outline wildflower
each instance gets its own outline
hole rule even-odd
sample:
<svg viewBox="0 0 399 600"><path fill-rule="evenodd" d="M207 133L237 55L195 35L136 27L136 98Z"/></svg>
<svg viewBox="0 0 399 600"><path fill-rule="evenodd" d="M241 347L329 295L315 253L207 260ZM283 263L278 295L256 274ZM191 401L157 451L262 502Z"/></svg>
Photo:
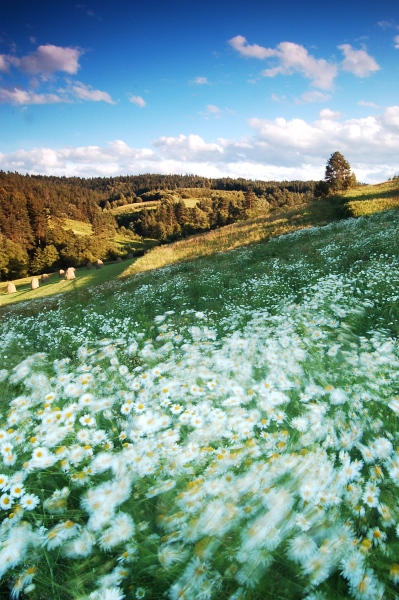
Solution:
<svg viewBox="0 0 399 600"><path fill-rule="evenodd" d="M396 584L398 584L399 582L399 566L397 563L393 563L391 566L389 575L391 580Z"/></svg>
<svg viewBox="0 0 399 600"><path fill-rule="evenodd" d="M0 496L0 508L2 508L4 510L10 509L13 503L13 500L11 496L7 494L2 494L4 495Z"/></svg>
<svg viewBox="0 0 399 600"><path fill-rule="evenodd" d="M82 529L77 536L72 539L66 542L63 546L63 551L66 556L73 558L85 557L90 555L96 540L94 534L86 529Z"/></svg>
<svg viewBox="0 0 399 600"><path fill-rule="evenodd" d="M7 490L9 487L9 479L6 475L2 474L0 474L0 490Z"/></svg>
<svg viewBox="0 0 399 600"><path fill-rule="evenodd" d="M89 414L85 414L80 417L79 421L83 426L94 427L96 424L96 422L94 418Z"/></svg>
<svg viewBox="0 0 399 600"><path fill-rule="evenodd" d="M23 508L27 510L34 510L36 507L40 502L40 500L36 495L32 494L24 494L21 498L20 503Z"/></svg>
<svg viewBox="0 0 399 600"><path fill-rule="evenodd" d="M64 541L75 536L79 530L79 526L71 520L68 520L60 523L50 530L47 534L45 543L48 549L52 549L62 545Z"/></svg>

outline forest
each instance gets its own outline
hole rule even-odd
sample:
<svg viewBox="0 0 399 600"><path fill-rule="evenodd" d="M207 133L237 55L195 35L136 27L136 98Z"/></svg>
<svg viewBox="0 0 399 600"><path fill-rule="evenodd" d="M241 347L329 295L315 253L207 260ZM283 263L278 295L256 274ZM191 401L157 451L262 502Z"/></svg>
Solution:
<svg viewBox="0 0 399 600"><path fill-rule="evenodd" d="M0 279L6 281L70 266L81 266L96 259L115 260L127 253L115 244L115 236L149 238L164 243L251 217L277 207L298 205L312 200L322 192L321 182L309 181L256 181L228 178L211 179L193 175L165 175L153 174L97 178L62 177L20 174L0 171ZM90 224L92 235L78 235L67 225L70 219Z"/></svg>

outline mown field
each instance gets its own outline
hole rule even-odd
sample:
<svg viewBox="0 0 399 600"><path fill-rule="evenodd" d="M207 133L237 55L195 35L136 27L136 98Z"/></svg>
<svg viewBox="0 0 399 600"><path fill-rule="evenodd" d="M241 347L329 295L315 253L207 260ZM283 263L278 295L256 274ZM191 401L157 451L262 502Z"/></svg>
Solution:
<svg viewBox="0 0 399 600"><path fill-rule="evenodd" d="M2 598L115 600L140 598L260 600L265 598L291 600L396 599L399 594L399 510L397 500L399 481L399 348L399 212L386 210L363 218L341 220L286 232L273 239L268 231L233 249L231 238L222 251L192 259L186 253L179 262L93 287L86 286L34 302L17 303L1 308L0 337L0 583Z"/></svg>

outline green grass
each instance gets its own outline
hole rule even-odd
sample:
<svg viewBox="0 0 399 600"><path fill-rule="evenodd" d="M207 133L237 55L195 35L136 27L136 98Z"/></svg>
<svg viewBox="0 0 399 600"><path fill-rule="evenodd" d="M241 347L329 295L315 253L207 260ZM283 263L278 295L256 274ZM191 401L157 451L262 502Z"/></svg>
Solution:
<svg viewBox="0 0 399 600"><path fill-rule="evenodd" d="M170 598L226 600L230 598L300 600L311 597L327 600L360 599L356 589L363 575L384 587L384 600L396 600L398 587L389 575L399 552L397 503L399 330L399 214L395 211L372 215L367 219L335 221L333 206L325 201L276 215L273 231L286 231L279 237L264 236L232 250L202 256L97 286L75 286L73 293L1 308L0 329L0 429L15 445L16 462L1 465L0 472L21 478L26 491L39 499L38 507L18 517L20 499L12 499L17 518L2 510L2 557L7 557L7 541L24 545L23 532L32 529L32 544L0 581L6 595L27 567L37 566L36 588L23 595L30 600L76 600L86 598L105 581L109 588L119 586L129 600L135 600L143 587L146 600ZM71 531L77 540L83 533L91 535L92 545L84 556L71 552ZM355 556L360 566L360 578L344 575L343 562ZM50 461L36 465L32 457L49 445ZM110 531L116 516L133 519L116 532ZM379 504L364 501L364 491L373 486ZM374 528L387 537L383 545L374 544ZM152 429L155 420L165 416L164 426ZM301 552L304 541L313 554L309 557ZM348 460L359 475L348 476ZM325 227L307 227L317 218ZM122 537L109 545L110 534ZM102 509L113 502L111 514ZM380 506L389 512L385 522ZM303 229L287 232L299 223ZM253 220L246 234L259 223ZM318 569L328 560L325 572Z"/></svg>
<svg viewBox="0 0 399 600"><path fill-rule="evenodd" d="M75 280L67 281L63 278L59 278L58 273L51 273L49 282L42 284L37 290L31 290L30 285L32 277L23 278L13 282L16 286L17 292L10 294L6 293L7 284L0 284L0 306L6 306L21 302L39 300L57 294L64 294L106 283L118 277L126 268L126 264L131 264L132 260L119 263L111 264L105 264L103 268L98 270L94 267L91 271L84 268L77 269Z"/></svg>
<svg viewBox="0 0 399 600"><path fill-rule="evenodd" d="M373 185L360 186L356 188L348 190L340 195L343 205L343 215L347 217L353 217L357 218L363 216L369 216L374 213L399 208L399 181L396 179L379 184Z"/></svg>
<svg viewBox="0 0 399 600"><path fill-rule="evenodd" d="M67 230L72 230L75 235L87 236L91 236L93 233L91 224L82 221L70 219L66 218L64 221L63 228Z"/></svg>
<svg viewBox="0 0 399 600"><path fill-rule="evenodd" d="M115 215L129 214L145 209L154 209L162 202L159 200L154 200L156 201L139 202L116 207L111 209L110 212ZM188 198L183 200L187 207L194 207L201 199L201 197L195 197L193 198Z"/></svg>
<svg viewBox="0 0 399 600"><path fill-rule="evenodd" d="M313 202L299 207L278 209L272 212L256 218L242 221L171 244L159 246L140 258L123 273L121 277L127 277L145 271L156 269L177 262L215 254L219 252L227 252L236 248L267 240L299 229L326 224L339 218L337 204L333 201L327 199Z"/></svg>

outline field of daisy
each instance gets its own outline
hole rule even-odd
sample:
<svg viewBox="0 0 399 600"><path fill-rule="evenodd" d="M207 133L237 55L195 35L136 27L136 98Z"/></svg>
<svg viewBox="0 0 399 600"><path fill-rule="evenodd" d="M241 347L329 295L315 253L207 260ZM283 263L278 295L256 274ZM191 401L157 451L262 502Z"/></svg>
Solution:
<svg viewBox="0 0 399 600"><path fill-rule="evenodd" d="M399 212L391 211L300 231L229 252L174 265L122 281L2 309L0 331L0 597L36 600L161 600L263 600L398 599L399 595L399 445L398 434L399 396Z"/></svg>

